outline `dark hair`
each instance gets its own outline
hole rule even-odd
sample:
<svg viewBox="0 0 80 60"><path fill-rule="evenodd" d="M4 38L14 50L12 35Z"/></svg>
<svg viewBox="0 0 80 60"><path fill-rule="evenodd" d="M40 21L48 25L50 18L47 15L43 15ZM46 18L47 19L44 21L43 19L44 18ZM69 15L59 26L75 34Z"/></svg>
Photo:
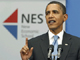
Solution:
<svg viewBox="0 0 80 60"><path fill-rule="evenodd" d="M50 4L57 4L60 5L60 6L62 9L63 14L66 14L66 7L61 3L57 1L51 1L50 3L49 2L47 6ZM47 9L47 7L45 8ZM46 13L46 10L45 11Z"/></svg>

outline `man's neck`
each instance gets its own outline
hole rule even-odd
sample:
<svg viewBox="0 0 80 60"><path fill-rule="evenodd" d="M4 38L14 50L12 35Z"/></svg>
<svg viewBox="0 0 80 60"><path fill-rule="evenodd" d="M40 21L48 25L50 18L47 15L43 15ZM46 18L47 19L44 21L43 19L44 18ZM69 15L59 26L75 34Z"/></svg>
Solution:
<svg viewBox="0 0 80 60"><path fill-rule="evenodd" d="M56 35L62 31L62 29L56 30L57 29L53 30L50 30L52 33Z"/></svg>

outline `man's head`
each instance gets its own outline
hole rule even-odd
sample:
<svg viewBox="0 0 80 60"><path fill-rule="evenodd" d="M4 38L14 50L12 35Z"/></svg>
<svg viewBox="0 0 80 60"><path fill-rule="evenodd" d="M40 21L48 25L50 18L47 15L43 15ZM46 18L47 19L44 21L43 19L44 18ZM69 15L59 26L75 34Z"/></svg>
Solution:
<svg viewBox="0 0 80 60"><path fill-rule="evenodd" d="M57 4L59 5L64 15L65 13L66 15L66 7L61 3L57 1L51 1L50 3L49 2L47 6L50 4ZM46 14L46 9L45 12ZM47 8L48 7L46 7L46 8Z"/></svg>
<svg viewBox="0 0 80 60"><path fill-rule="evenodd" d="M48 26L51 31L57 30L55 31L61 31L63 28L63 22L67 20L68 17L66 13L66 9L64 5L62 3L55 1L50 2L47 6L45 12L46 10L46 14L45 18L46 16L46 21Z"/></svg>

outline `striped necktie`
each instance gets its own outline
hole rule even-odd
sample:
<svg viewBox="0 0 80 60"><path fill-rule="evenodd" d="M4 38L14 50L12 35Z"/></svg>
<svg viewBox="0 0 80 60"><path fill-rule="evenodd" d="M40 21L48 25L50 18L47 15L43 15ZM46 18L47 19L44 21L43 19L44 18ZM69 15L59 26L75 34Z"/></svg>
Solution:
<svg viewBox="0 0 80 60"><path fill-rule="evenodd" d="M56 55L54 56L52 56L52 60L57 60L57 56L56 56L58 52L57 53L58 44L57 39L58 41L59 36L56 35L52 37L54 37L54 40L52 44L54 45L54 52L53 50L52 55Z"/></svg>

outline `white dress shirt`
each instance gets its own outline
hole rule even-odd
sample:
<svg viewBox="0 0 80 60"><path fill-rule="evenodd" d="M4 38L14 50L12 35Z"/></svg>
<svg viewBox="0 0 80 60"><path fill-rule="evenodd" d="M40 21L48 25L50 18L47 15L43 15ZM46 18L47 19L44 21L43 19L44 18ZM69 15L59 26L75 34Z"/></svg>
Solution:
<svg viewBox="0 0 80 60"><path fill-rule="evenodd" d="M62 43L64 31L62 30L61 32L56 35L59 36L58 41L58 45L62 45ZM49 36L48 34L49 38L49 43L51 46L54 40L54 36L53 38L54 34L49 30L48 32Z"/></svg>

